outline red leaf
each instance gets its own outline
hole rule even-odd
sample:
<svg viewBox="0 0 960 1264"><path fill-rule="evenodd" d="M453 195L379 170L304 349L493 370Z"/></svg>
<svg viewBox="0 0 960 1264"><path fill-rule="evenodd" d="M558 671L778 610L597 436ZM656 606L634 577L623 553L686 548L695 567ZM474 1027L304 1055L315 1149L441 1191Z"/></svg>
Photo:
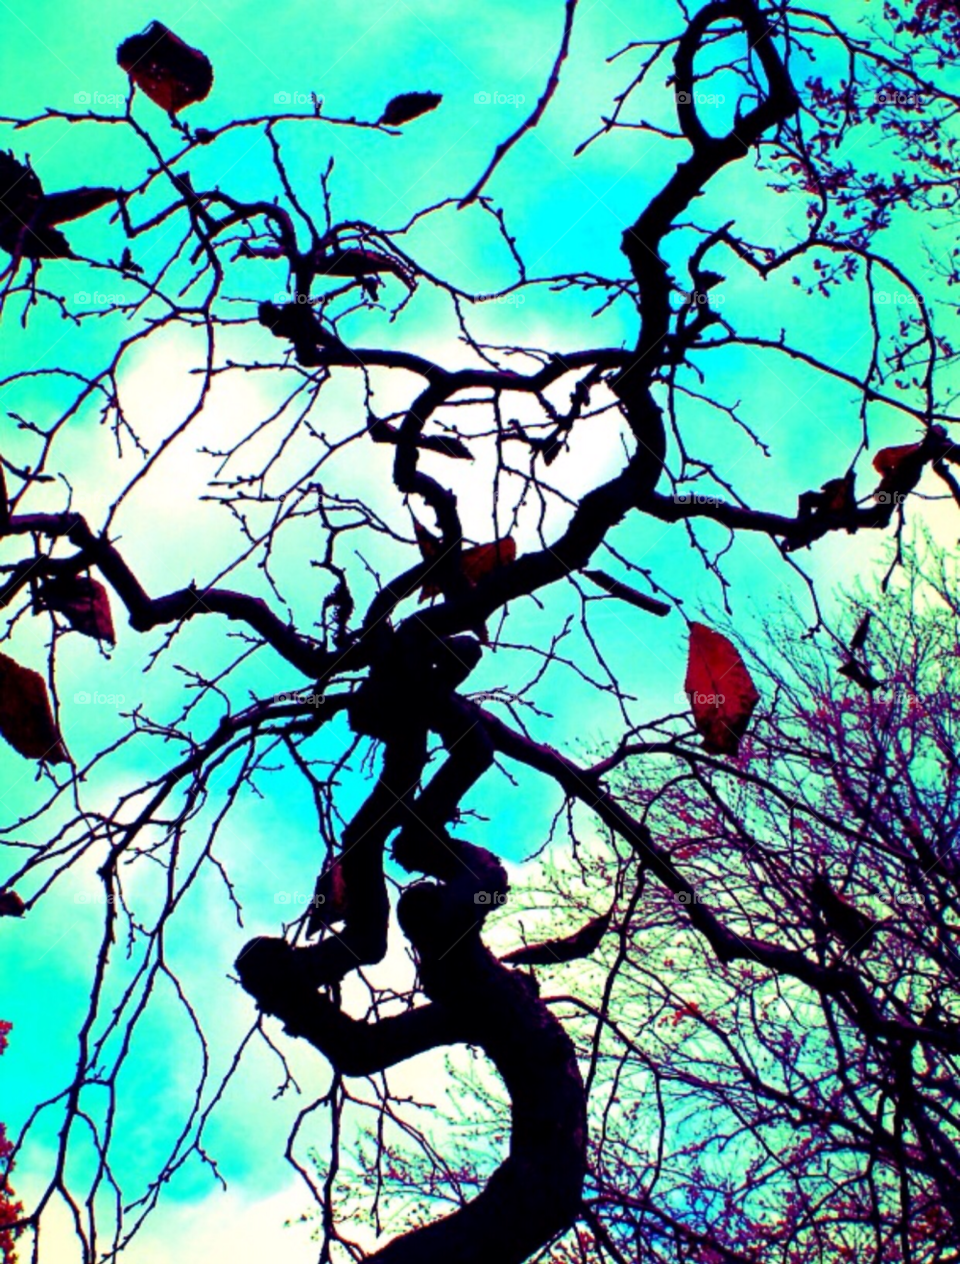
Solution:
<svg viewBox="0 0 960 1264"><path fill-rule="evenodd" d="M0 652L0 734L14 749L27 758L43 759L51 763L68 762L69 758L53 718L45 683L39 673L24 667Z"/></svg>
<svg viewBox="0 0 960 1264"><path fill-rule="evenodd" d="M20 896L14 890L4 890L0 892L0 917L8 916L13 917L23 917L26 907Z"/></svg>
<svg viewBox="0 0 960 1264"><path fill-rule="evenodd" d="M117 62L133 81L152 100L162 108L173 113L196 101L204 100L213 84L213 69L209 60L200 50L190 47L159 21L153 21L142 33L129 37L117 49Z"/></svg>
<svg viewBox="0 0 960 1264"><path fill-rule="evenodd" d="M469 549L462 552L462 570L471 583L476 583L485 575L502 566L512 563L516 557L516 544L511 536L503 539Z"/></svg>
<svg viewBox="0 0 960 1264"><path fill-rule="evenodd" d="M515 559L517 551L514 539L508 536L500 540L463 550L461 554L461 571L471 584L475 584L483 577L499 567L512 563ZM414 520L415 535L424 561L430 560L438 556L442 542L435 537L420 523ZM433 583L424 583L420 595L420 601L440 595L441 589Z"/></svg>
<svg viewBox="0 0 960 1264"><path fill-rule="evenodd" d="M115 644L115 635L108 595L104 586L97 581L83 576L49 578L41 587L39 595L44 607L63 613L73 629L93 638Z"/></svg>
<svg viewBox="0 0 960 1264"><path fill-rule="evenodd" d="M759 695L738 650L725 636L698 622L690 624L689 650L685 689L690 698L695 726L704 739L704 749L713 754L736 754L752 713L759 699Z"/></svg>
<svg viewBox="0 0 960 1264"><path fill-rule="evenodd" d="M882 475L895 472L904 460L911 458L922 448L920 443L895 446L882 449L877 452L873 460L873 468Z"/></svg>
<svg viewBox="0 0 960 1264"><path fill-rule="evenodd" d="M878 451L873 460L874 469L883 476L877 492L906 494L916 486L921 476L926 459L921 442L884 448Z"/></svg>

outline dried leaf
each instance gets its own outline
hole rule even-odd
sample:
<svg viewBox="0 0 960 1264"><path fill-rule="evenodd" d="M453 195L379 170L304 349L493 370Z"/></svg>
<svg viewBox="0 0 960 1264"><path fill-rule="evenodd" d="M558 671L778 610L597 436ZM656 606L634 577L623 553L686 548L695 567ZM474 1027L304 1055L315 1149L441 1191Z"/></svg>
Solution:
<svg viewBox="0 0 960 1264"><path fill-rule="evenodd" d="M168 112L174 113L192 103L206 98L213 84L212 64L203 52L188 45L162 23L155 20L142 32L123 41L117 49L117 62L136 85L153 101Z"/></svg>
<svg viewBox="0 0 960 1264"><path fill-rule="evenodd" d="M854 490L856 473L850 470L846 475L826 481L822 484L821 512L834 516L843 515L856 510L856 502Z"/></svg>
<svg viewBox="0 0 960 1264"><path fill-rule="evenodd" d="M26 907L20 896L12 889L0 891L0 917L23 917Z"/></svg>
<svg viewBox="0 0 960 1264"><path fill-rule="evenodd" d="M698 622L691 622L685 690L690 698L695 726L704 739L704 749L713 754L736 754L752 713L759 699L759 695L738 650L725 636Z"/></svg>
<svg viewBox="0 0 960 1264"><path fill-rule="evenodd" d="M904 495L912 490L919 482L926 459L926 453L922 442L885 448L878 451L873 460L874 469L883 477L874 496L894 494Z"/></svg>
<svg viewBox="0 0 960 1264"><path fill-rule="evenodd" d="M496 541L464 550L461 556L461 564L463 572L468 580L474 584L492 571L516 561L516 542L509 536Z"/></svg>
<svg viewBox="0 0 960 1264"><path fill-rule="evenodd" d="M471 584L475 584L483 577L501 566L512 563L516 557L516 544L512 537L506 537L501 540L463 550L461 554L461 570ZM424 560L430 560L438 556L442 542L435 537L420 523L414 520L416 539ZM433 583L424 583L420 595L420 601L440 595L441 589Z"/></svg>
<svg viewBox="0 0 960 1264"><path fill-rule="evenodd" d="M442 95L431 92L409 92L394 97L387 104L380 119L380 123L389 126L400 126L415 119L436 108L442 100Z"/></svg>
<svg viewBox="0 0 960 1264"><path fill-rule="evenodd" d="M40 588L39 597L44 607L62 613L67 619L73 629L93 638L115 644L115 635L108 595L103 585L97 581L85 576L65 576L48 579Z"/></svg>
<svg viewBox="0 0 960 1264"><path fill-rule="evenodd" d="M22 666L0 652L0 734L14 749L27 758L43 759L51 763L68 762L69 758L53 718L45 682L39 673Z"/></svg>

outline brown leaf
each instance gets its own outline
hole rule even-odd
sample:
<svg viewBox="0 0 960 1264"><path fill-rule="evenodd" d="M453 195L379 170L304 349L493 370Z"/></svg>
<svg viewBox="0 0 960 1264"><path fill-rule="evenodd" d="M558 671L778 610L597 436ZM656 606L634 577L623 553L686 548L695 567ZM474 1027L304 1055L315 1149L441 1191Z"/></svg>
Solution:
<svg viewBox="0 0 960 1264"><path fill-rule="evenodd" d="M738 650L725 636L698 622L691 622L685 689L690 698L695 726L704 739L703 748L711 754L736 754L752 713L760 697Z"/></svg>
<svg viewBox="0 0 960 1264"><path fill-rule="evenodd" d="M5 654L0 653L0 734L14 749L27 758L43 759L51 763L68 762L69 758L52 715L45 682L39 673L21 666Z"/></svg>
<svg viewBox="0 0 960 1264"><path fill-rule="evenodd" d="M125 40L117 49L117 62L139 88L153 101L168 112L174 113L192 103L206 98L213 84L212 64L203 52L188 45L159 21L153 21L144 31Z"/></svg>
<svg viewBox="0 0 960 1264"><path fill-rule="evenodd" d="M13 889L0 891L0 917L23 917L26 907L22 899Z"/></svg>
<svg viewBox="0 0 960 1264"><path fill-rule="evenodd" d="M442 95L431 92L409 92L394 97L387 104L380 119L380 123L389 126L400 126L415 119L436 108L442 100Z"/></svg>
<svg viewBox="0 0 960 1264"><path fill-rule="evenodd" d="M49 578L40 588L39 597L44 607L62 613L67 619L73 629L93 638L115 644L115 635L108 595L104 586L97 581L85 576L66 576Z"/></svg>

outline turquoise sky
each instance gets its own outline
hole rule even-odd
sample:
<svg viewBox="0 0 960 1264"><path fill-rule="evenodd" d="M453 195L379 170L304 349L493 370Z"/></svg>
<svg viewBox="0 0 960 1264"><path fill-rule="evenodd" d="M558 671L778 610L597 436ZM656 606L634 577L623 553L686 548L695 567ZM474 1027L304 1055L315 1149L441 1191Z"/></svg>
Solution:
<svg viewBox="0 0 960 1264"><path fill-rule="evenodd" d="M292 3L270 12L258 3L36 3L0 4L0 115L28 117L126 93L126 79L113 59L116 43L157 17L212 58L216 76L212 95L185 115L194 128L285 109L277 94L320 94L325 114L373 120L396 92L428 89L443 93L442 107L393 137L315 122L277 128L290 177L308 207L321 214L319 174L332 156L334 216L396 228L421 208L467 190L540 93L558 44L564 12L560 1L472 6L452 0ZM487 191L504 209L532 276L581 271L626 278L619 235L683 155L679 146L639 132L620 132L572 157L637 66L636 54L604 62L627 43L676 30L673 5L583 1L560 88L541 126L506 159ZM179 914L169 947L210 1034L219 1073L254 1016L248 998L225 979L238 948L253 932L277 933L276 891L309 891L320 859L309 794L296 774L283 769L237 806L220 844L245 912L240 929L214 873L204 876ZM178 1258L191 1262L226 1242L239 1264L272 1250L308 1260L311 1250L279 1226L309 1202L280 1159L287 1128L303 1101L269 1101L281 1070L275 1058L258 1045L213 1121L208 1144L232 1190L219 1196L207 1168L188 1163L129 1259L150 1264L176 1236ZM686 439L756 506L789 513L800 492L844 471L861 436L854 394L775 355L743 349L700 357L715 396L738 408L773 451L768 459L719 415L690 399L682 406ZM34 1101L60 1088L69 1072L100 926L92 857L63 878L23 923L0 924L0 1015L16 1025L0 1070L0 1116L15 1130ZM217 463L199 450L225 446L281 398L278 375L231 375L219 380L203 414L123 506L112 525L126 557L151 594L210 580L236 553L239 535L225 513L201 499ZM125 731L120 711L136 706L163 721L182 708L184 677L173 664L214 671L233 651L224 622L212 617L189 624L156 671L143 672L162 635L137 636L118 618L119 644L108 659L79 635L65 638L58 653L63 732L78 760ZM121 1163L136 1193L176 1125L199 1053L182 1014L162 988L140 1034L123 1088ZM724 256L723 312L742 331L773 335L785 326L798 346L856 373L869 362L863 285L856 281L829 300L809 296L785 274L763 283ZM46 263L40 281L86 313L80 328L44 303L21 329L17 301L7 308L0 347L0 377L25 368L89 371L104 364L131 324L76 295L115 292L117 277L79 262ZM634 722L680 709L686 630L679 613L658 622L610 602L597 609L594 626L606 662L632 689ZM49 191L85 184L133 185L143 170L147 150L123 127L52 120L18 131L6 126L0 144L31 161ZM637 334L625 303L593 319L596 299L538 288L521 303L480 305L473 326L488 341L564 348L627 345ZM196 333L160 331L120 364L121 397L146 448L153 452L195 398L202 347ZM406 245L420 265L477 295L511 284L511 261L490 220L476 208L431 217ZM75 504L95 527L143 459L128 440L118 446L94 407L84 408L62 433L54 466L68 475ZM725 172L694 210L698 224L734 221L745 236L785 247L804 233L804 199L771 191L747 162ZM539 686L528 722L534 734L576 753L617 740L620 720L613 702L561 667ZM721 590L690 552L683 528L632 519L613 541L693 614L716 610ZM517 863L542 844L557 794L524 778L516 789L494 770L471 805L486 815L470 835ZM348 318L340 329L347 340L410 347L449 365L465 362L449 305L425 285L396 323L383 312ZM197 188L217 185L239 198L282 195L262 130L249 128L199 152L187 165ZM723 561L739 625L805 589L767 539L743 537ZM39 375L0 391L0 451L18 465L35 459L36 442L9 414L49 426L70 403L75 383ZM354 444L329 465L328 487L369 498L396 531L410 537L409 517L389 485L389 450ZM326 588L308 562L320 549L312 522L285 529L273 570L294 618L309 629ZM558 487L573 495L615 472L622 459L619 425L611 418L593 426L554 467ZM155 776L175 758L159 739L137 738L90 779L86 801L103 810L141 778ZM797 560L820 582L823 598L869 569L883 545L879 538L835 536ZM516 611L503 639L543 646L581 606L574 589L558 585L539 610L529 601ZM229 314L247 317L287 285L282 263L238 263L228 278ZM457 481L468 536L490 539L494 506L481 474L425 457L424 469ZM333 436L362 424L360 381L346 370L322 394L318 424ZM304 683L265 650L232 677L235 704ZM75 249L96 259L119 258L124 238L103 212L68 227ZM38 801L33 766L8 750L0 756L4 808L14 817ZM488 654L470 687L517 686L535 672L537 661L506 648ZM950 247L903 218L883 243L902 265L922 267L925 250ZM275 360L279 346L253 323L222 337L222 359ZM18 1190L42 1188L52 1134L41 1125L18 1166ZM48 625L21 619L8 651L41 669ZM168 156L179 143L161 111L139 96L134 115ZM908 420L879 409L870 414L873 447L915 438ZM654 74L633 117L668 121L666 70ZM388 574L414 564L413 546L372 541L368 559ZM179 232L165 230L133 242L134 256L150 275ZM289 1048L306 1096L325 1087L327 1068L307 1051ZM280 606L253 561L229 581ZM412 382L375 381L382 410L409 401ZM72 700L80 689L124 695L119 707L81 707ZM890 160L876 134L856 133L851 141L879 167ZM348 734L337 724L316 741L315 755L334 758ZM38 490L29 508L63 508L64 483ZM677 271L697 238L684 231L667 245ZM575 629L565 654L602 675ZM158 191L130 207L138 222L163 205ZM536 547L535 519L528 514L517 531L520 548ZM345 815L364 793L356 775L341 790ZM477 103L483 92L526 98L523 107ZM831 12L870 17L880 6L849 1ZM42 1260L72 1259L56 1230ZM147 875L132 882L147 906L157 894ZM289 473L310 455L299 443L289 453ZM705 545L723 549L726 533L704 529ZM196 720L200 736L217 716L212 703ZM351 554L363 598L374 589ZM560 506L550 508L548 535L563 525ZM863 458L860 493L871 487Z"/></svg>

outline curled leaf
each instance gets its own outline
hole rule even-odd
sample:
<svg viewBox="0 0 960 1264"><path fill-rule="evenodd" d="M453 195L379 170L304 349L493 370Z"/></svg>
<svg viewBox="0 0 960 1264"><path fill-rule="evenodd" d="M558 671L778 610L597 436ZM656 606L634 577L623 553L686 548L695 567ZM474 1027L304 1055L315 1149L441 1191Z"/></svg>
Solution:
<svg viewBox="0 0 960 1264"><path fill-rule="evenodd" d="M685 690L690 698L695 726L704 739L703 746L708 753L735 755L760 696L738 650L725 636L698 622L691 622Z"/></svg>
<svg viewBox="0 0 960 1264"><path fill-rule="evenodd" d="M151 100L170 113L174 113L188 105L206 98L213 84L213 67L203 52L188 45L162 23L155 20L142 32L125 39L117 48L117 62L130 78Z"/></svg>
<svg viewBox="0 0 960 1264"><path fill-rule="evenodd" d="M47 579L40 589L39 596L44 607L62 613L67 619L73 629L93 638L115 644L115 635L108 595L103 585L97 581L85 576L66 576Z"/></svg>
<svg viewBox="0 0 960 1264"><path fill-rule="evenodd" d="M17 663L5 654L0 653L0 735L19 753L27 758L42 759L51 763L68 762L69 758L52 714L45 682L40 674Z"/></svg>
<svg viewBox="0 0 960 1264"><path fill-rule="evenodd" d="M400 126L411 121L436 108L442 100L442 95L431 92L410 92L396 96L389 101L384 110L379 122L388 126Z"/></svg>

